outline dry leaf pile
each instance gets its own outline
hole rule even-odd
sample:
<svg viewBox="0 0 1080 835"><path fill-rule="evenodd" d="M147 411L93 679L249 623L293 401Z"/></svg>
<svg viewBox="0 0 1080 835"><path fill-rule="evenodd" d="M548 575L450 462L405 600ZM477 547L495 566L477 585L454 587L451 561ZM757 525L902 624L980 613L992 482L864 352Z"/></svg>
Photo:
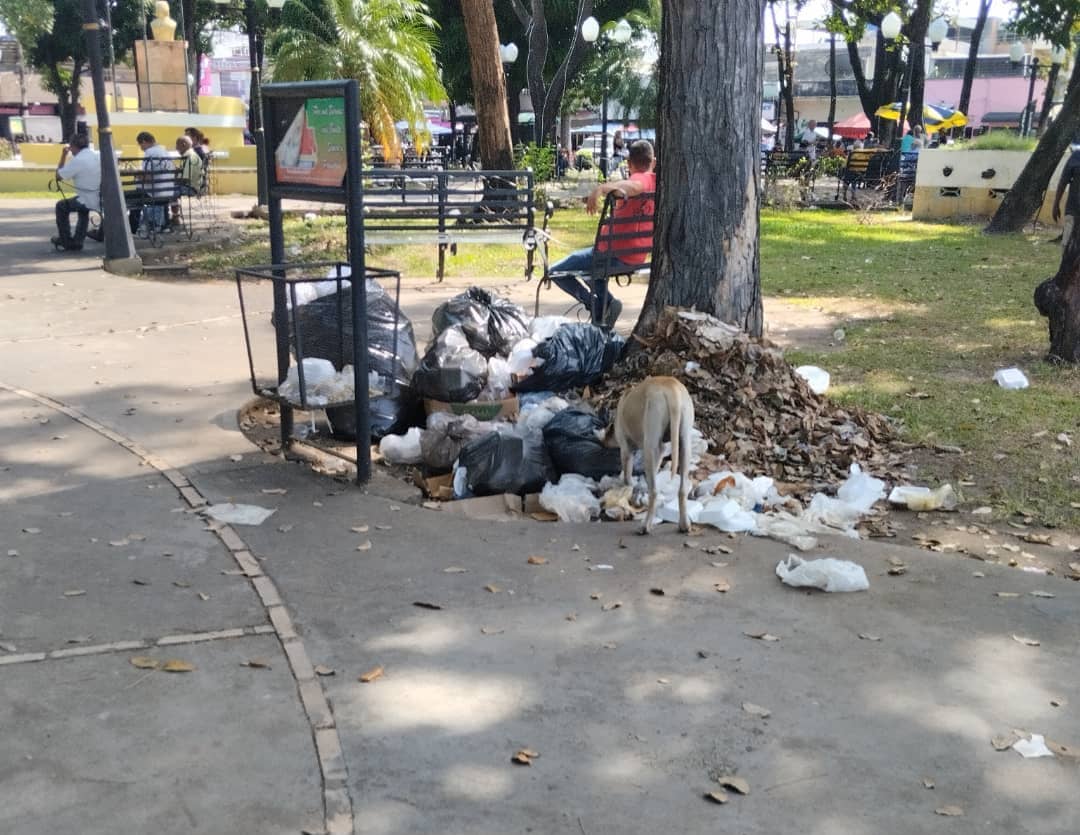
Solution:
<svg viewBox="0 0 1080 835"><path fill-rule="evenodd" d="M886 418L857 408L843 409L815 394L784 358L781 350L766 340L753 338L711 316L668 307L659 319L652 341L616 365L594 389L594 405L613 414L620 395L628 387L651 375L671 375L685 384L695 403L695 425L711 443L710 453L725 456L724 466L754 475L767 475L796 487L814 488L844 480L853 461L877 476L899 474L901 466L899 452L889 448L896 434Z"/></svg>

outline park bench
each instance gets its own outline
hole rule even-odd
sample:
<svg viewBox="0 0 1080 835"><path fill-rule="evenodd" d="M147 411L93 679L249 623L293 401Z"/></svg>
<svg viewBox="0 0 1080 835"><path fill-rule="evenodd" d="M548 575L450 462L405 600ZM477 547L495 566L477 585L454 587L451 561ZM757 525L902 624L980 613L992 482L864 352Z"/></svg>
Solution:
<svg viewBox="0 0 1080 835"><path fill-rule="evenodd" d="M587 282L593 292L594 303L589 311L591 322L602 326L607 311L595 302L597 286L606 287L610 279L614 278L618 286L627 286L635 274L649 274L651 268L652 240L654 225L655 193L647 192L629 198L619 189L607 194L598 220L593 249L594 255L591 271L554 273L547 270L537 286L534 315L539 316L540 290L551 286L552 278L561 275L569 275ZM648 236L650 242L648 246L627 247L623 242ZM646 256L643 263L631 266L616 256ZM616 218L615 212L621 202L629 202L632 212Z"/></svg>
<svg viewBox="0 0 1080 835"><path fill-rule="evenodd" d="M191 187L183 178L183 159L176 157L155 158L148 163L143 157L118 158L120 181L128 211L150 208L160 208L159 214L166 224L177 225L168 215L174 206L178 207L177 222L185 237L191 239L194 234L194 218L197 213L210 211L206 201L210 192L212 155L208 155L204 162L200 184ZM140 224L137 234L149 240L152 246L161 246L163 229L153 223L145 222Z"/></svg>
<svg viewBox="0 0 1080 835"><path fill-rule="evenodd" d="M795 179L799 181L801 195L804 200L812 197L815 185L817 163L804 151L788 151L776 150L762 154L762 193L763 199L767 198L771 186L781 179Z"/></svg>
<svg viewBox="0 0 1080 835"><path fill-rule="evenodd" d="M838 173L836 198L847 200L857 189L873 189L880 190L894 184L899 164L898 152L883 148L870 148L850 150L844 165Z"/></svg>
<svg viewBox="0 0 1080 835"><path fill-rule="evenodd" d="M456 254L459 243L522 243L526 253L525 278L532 278L535 252L539 248L546 264L546 226L552 208L544 210L543 228L537 229L533 172L528 170L491 171L396 169L375 168L364 170L363 231L365 245L417 245L435 243L438 248L437 281L444 279L446 251Z"/></svg>

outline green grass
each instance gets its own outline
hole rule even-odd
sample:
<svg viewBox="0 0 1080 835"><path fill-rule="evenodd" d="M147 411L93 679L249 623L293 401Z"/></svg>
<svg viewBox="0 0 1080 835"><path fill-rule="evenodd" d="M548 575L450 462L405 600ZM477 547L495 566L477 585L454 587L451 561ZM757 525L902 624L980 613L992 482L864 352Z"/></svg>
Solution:
<svg viewBox="0 0 1080 835"><path fill-rule="evenodd" d="M46 199L59 200L61 196L56 192L50 191L43 189L44 190L8 192L0 192L0 199Z"/></svg>
<svg viewBox="0 0 1080 835"><path fill-rule="evenodd" d="M918 223L893 215L766 211L762 213L761 270L764 294L797 305L822 308L844 318L846 338L840 347L821 342L787 351L792 364L817 364L830 371L834 382L829 396L842 405L858 405L897 418L907 441L928 446L960 446L963 455L912 452L925 482L951 481L970 505L990 504L1000 516L1019 512L1052 524L1080 527L1080 471L1080 369L1048 366L1042 359L1048 344L1046 323L1031 303L1034 286L1057 270L1061 248L1046 242L1048 235L985 236L978 227ZM459 255L447 257L447 279L521 275L521 245L462 246ZM229 278L232 267L269 261L265 224L251 224L240 239L195 258L195 271ZM287 220L286 239L313 260L343 256L343 218L329 217L310 222ZM557 211L551 225L553 259L591 242L596 221L581 210ZM412 277L435 277L436 259L433 246L379 248L374 262ZM1004 391L991 380L995 369L1016 365L1032 380L1028 390ZM1075 440L1071 449L1054 441L1064 431Z"/></svg>
<svg viewBox="0 0 1080 835"><path fill-rule="evenodd" d="M1034 235L986 236L976 227L925 224L888 218L866 225L850 214L802 213L762 214L762 278L764 294L839 311L854 307L860 316L847 325L843 347L788 351L791 362L821 365L833 374L832 398L845 405L857 405L898 418L907 440L920 444L960 446L964 455L919 456L924 470L938 480L974 482L962 488L968 501L992 506L1001 513L1031 514L1049 523L1080 527L1080 511L1070 505L1080 498L1080 369L1054 367L1042 361L1048 342L1046 322L1032 306L1033 287L1057 270L1061 249ZM1016 365L1032 380L1030 389L1006 392L991 380L995 369ZM1063 431L1075 440L1072 449L1054 440Z"/></svg>

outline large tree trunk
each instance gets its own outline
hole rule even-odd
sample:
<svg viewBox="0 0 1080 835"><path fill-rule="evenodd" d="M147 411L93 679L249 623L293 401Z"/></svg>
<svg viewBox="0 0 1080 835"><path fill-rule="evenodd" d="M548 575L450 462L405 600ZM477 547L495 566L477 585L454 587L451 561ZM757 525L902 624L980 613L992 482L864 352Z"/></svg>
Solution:
<svg viewBox="0 0 1080 835"><path fill-rule="evenodd" d="M58 66L44 68L45 85L48 90L57 96L57 100L63 138L65 143L75 131L79 108L81 79L84 67L81 61L75 60L73 65L70 77L66 82Z"/></svg>
<svg viewBox="0 0 1080 835"><path fill-rule="evenodd" d="M907 120L910 125L921 124L923 120L923 113L925 82L925 44L932 8L932 0L917 0L914 11L909 21L907 33L910 41L909 52L910 80L909 109ZM899 128L903 134L903 124Z"/></svg>
<svg viewBox="0 0 1080 835"><path fill-rule="evenodd" d="M762 5L760 0L669 0L664 5L661 33L659 136L663 149L658 175L658 193L651 279L636 333L647 337L665 306L693 307L740 327L752 335L761 335L763 323L759 268L758 157L762 86Z"/></svg>
<svg viewBox="0 0 1080 835"><path fill-rule="evenodd" d="M1007 194L985 230L989 233L1009 233L1019 231L1034 216L1043 203L1044 195L1054 171L1073 138L1080 129L1080 62L1076 62L1070 79L1067 94L1059 116L1044 133L1024 168Z"/></svg>
<svg viewBox="0 0 1080 835"><path fill-rule="evenodd" d="M900 84L904 70L900 50L895 48L887 49L879 28L875 42L875 58L873 64L874 72L871 80L867 80L857 43L848 41L847 45L849 60L864 113L872 125L880 122L881 126L878 132L878 137L882 144L890 144L896 126L895 122L881 120L875 113L881 106L896 101ZM880 26L880 18L875 22Z"/></svg>
<svg viewBox="0 0 1080 835"><path fill-rule="evenodd" d="M964 114L968 113L973 82L976 69L978 52L983 32L992 0L980 0L978 13L971 37L968 57L965 67L958 108Z"/></svg>
<svg viewBox="0 0 1080 835"><path fill-rule="evenodd" d="M483 170L509 170L513 168L513 160L506 92L499 52L498 32L491 0L462 0L462 8L468 46L474 105L476 110Z"/></svg>
<svg viewBox="0 0 1080 835"><path fill-rule="evenodd" d="M1080 363L1080 224L1075 224L1070 240L1064 242L1062 260L1057 274L1039 285L1034 294L1034 303L1041 314L1048 318L1050 346L1047 359L1052 362Z"/></svg>

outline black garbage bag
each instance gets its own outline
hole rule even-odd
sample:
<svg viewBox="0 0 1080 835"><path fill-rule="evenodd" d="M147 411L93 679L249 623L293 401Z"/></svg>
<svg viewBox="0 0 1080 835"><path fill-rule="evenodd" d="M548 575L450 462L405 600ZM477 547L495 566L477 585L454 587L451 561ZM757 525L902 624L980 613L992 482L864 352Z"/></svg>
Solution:
<svg viewBox="0 0 1080 835"><path fill-rule="evenodd" d="M421 404L410 383L418 364L418 352L411 322L395 303L394 299L376 281L368 280L366 284L368 367L379 375L379 395L370 395L370 423L372 439L377 440L388 434L401 434L423 418ZM351 288L345 287L341 292L323 296L297 308L295 320L304 357L320 357L331 361L337 370L353 362L353 341ZM329 408L326 412L335 436L354 440L356 428L355 409L352 405ZM292 349L296 352L296 332L290 334Z"/></svg>
<svg viewBox="0 0 1080 835"><path fill-rule="evenodd" d="M514 344L528 335L529 318L524 309L505 298L498 297L479 287L471 287L466 292L452 298L437 307L432 315L433 333L437 336L450 327L457 326L461 328L471 347L488 357L495 355L508 356Z"/></svg>
<svg viewBox="0 0 1080 835"><path fill-rule="evenodd" d="M460 403L474 400L485 386L487 379L487 361L481 353L471 347L460 326L453 326L441 332L429 347L413 377L413 386L421 397L446 402Z"/></svg>
<svg viewBox="0 0 1080 835"><path fill-rule="evenodd" d="M597 480L606 475L618 475L622 467L619 447L610 448L603 445L598 436L607 426L596 414L573 408L556 413L543 429L544 442L552 462L560 476L567 473L575 473Z"/></svg>
<svg viewBox="0 0 1080 835"><path fill-rule="evenodd" d="M449 472L464 446L493 431L490 422L481 422L471 415L456 416L448 413L436 412L427 418L427 428L422 433L420 442L422 458L425 469L429 474L437 474Z"/></svg>
<svg viewBox="0 0 1080 835"><path fill-rule="evenodd" d="M536 347L533 352L534 356L544 360L543 365L535 368L531 374L511 388L516 392L545 391L561 392L571 389L580 389L593 382L612 367L621 354L625 345L625 339L619 335L588 323L573 323L560 326L550 338Z"/></svg>
<svg viewBox="0 0 1080 835"><path fill-rule="evenodd" d="M536 437L524 439L516 435L504 435L497 432L492 432L467 444L461 451L458 457L459 465L467 469L467 484L472 493L479 496L509 493L520 495L539 492L548 481L556 481L558 477L548 455L544 443Z"/></svg>

